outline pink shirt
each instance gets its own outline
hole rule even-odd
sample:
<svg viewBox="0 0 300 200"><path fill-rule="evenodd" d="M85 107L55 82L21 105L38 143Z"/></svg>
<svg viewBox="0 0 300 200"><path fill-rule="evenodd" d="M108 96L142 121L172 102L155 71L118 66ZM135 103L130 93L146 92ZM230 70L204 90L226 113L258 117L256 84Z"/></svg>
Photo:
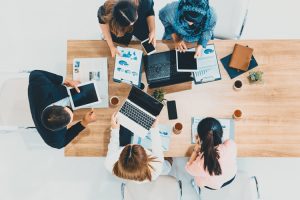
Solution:
<svg viewBox="0 0 300 200"><path fill-rule="evenodd" d="M185 168L188 173L195 177L195 182L199 187L203 187L206 186L215 189L220 189L223 184L228 181L234 177L237 171L236 159L237 153L237 148L235 142L231 140L227 140L222 144L220 144L217 148L219 152L220 157L219 160L218 160L222 171L222 175L213 175L211 176L207 170L204 170L204 158L201 159L201 156L198 156L195 161L191 164L189 165L187 164Z"/></svg>

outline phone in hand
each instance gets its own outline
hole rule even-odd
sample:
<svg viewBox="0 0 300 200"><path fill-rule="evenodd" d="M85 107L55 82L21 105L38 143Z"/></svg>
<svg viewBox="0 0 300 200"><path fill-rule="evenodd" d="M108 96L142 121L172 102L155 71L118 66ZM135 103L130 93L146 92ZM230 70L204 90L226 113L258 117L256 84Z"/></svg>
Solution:
<svg viewBox="0 0 300 200"><path fill-rule="evenodd" d="M149 43L149 38L141 42L141 44L146 52L148 56L149 55L150 55L156 52L156 50L154 46L153 47L152 43Z"/></svg>
<svg viewBox="0 0 300 200"><path fill-rule="evenodd" d="M177 119L177 114L176 103L173 99L173 101L167 101L167 105L168 113L169 120L176 119Z"/></svg>

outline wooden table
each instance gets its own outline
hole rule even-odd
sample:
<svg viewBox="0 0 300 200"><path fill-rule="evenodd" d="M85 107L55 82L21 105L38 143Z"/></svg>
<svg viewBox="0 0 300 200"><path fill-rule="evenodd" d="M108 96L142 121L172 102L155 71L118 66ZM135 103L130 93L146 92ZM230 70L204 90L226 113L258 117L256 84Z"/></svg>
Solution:
<svg viewBox="0 0 300 200"><path fill-rule="evenodd" d="M264 82L260 84L249 84L246 73L233 80L232 81L219 61L222 80L198 85L192 85L192 89L179 92L170 91L185 88L186 84L177 85L167 88L168 93L165 97L169 100L176 100L179 120L168 121L166 106L163 110L160 119L160 123L173 125L178 121L182 122L184 126L183 132L179 135L172 134L169 152L164 155L176 157L188 155L187 151L191 145L191 116L210 116L218 118L230 118L235 109L241 109L243 113L243 118L235 123L235 140L238 146L238 156L289 157L300 156L300 40L255 40L243 41L213 40L219 60L232 52L234 44L237 42L254 48L254 55L259 65L255 70L262 70ZM116 108L96 109L98 119L96 123L92 124L72 141L65 149L65 156L105 156L110 136L110 118ZM105 41L68 41L67 64L67 77L72 78L72 63L74 58L95 57L108 57L109 77L109 96L117 95L123 100L127 97L130 87L125 84L114 83L112 79L113 75L114 59L110 57L110 52ZM157 47L158 51L163 51L173 48L172 43L158 42ZM234 91L232 86L236 79L240 79L244 83L241 91ZM75 112L75 119L81 119L86 110L83 109ZM141 50L140 44L136 43L129 46ZM142 82L146 83L144 73Z"/></svg>

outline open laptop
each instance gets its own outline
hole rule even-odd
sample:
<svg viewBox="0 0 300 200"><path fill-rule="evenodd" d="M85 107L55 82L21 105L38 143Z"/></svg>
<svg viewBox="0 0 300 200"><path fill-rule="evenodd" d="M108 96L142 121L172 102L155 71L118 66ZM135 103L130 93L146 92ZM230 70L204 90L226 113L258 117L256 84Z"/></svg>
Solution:
<svg viewBox="0 0 300 200"><path fill-rule="evenodd" d="M143 138L144 138L152 126L156 118L160 113L164 105L151 96L139 89L134 86L132 86L131 90L127 99L119 111L117 115L119 123L124 127Z"/></svg>
<svg viewBox="0 0 300 200"><path fill-rule="evenodd" d="M159 87L181 83L191 81L193 80L191 72L177 72L176 57L176 50L171 50L173 51L169 51L152 54L153 55L144 56L144 62L147 81L149 85L150 88L154 88Z"/></svg>

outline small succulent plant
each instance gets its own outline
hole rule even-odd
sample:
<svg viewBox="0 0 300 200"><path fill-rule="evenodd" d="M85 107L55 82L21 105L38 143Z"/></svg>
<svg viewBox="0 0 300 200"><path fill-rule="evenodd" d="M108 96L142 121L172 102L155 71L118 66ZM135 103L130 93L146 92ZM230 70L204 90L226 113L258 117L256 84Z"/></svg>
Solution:
<svg viewBox="0 0 300 200"><path fill-rule="evenodd" d="M262 81L263 72L261 71L252 71L254 72L250 72L248 78L250 82L258 82Z"/></svg>
<svg viewBox="0 0 300 200"><path fill-rule="evenodd" d="M164 89L158 88L160 89L155 89L153 92L152 96L160 102L162 102L166 99L164 98L165 92L162 90Z"/></svg>

